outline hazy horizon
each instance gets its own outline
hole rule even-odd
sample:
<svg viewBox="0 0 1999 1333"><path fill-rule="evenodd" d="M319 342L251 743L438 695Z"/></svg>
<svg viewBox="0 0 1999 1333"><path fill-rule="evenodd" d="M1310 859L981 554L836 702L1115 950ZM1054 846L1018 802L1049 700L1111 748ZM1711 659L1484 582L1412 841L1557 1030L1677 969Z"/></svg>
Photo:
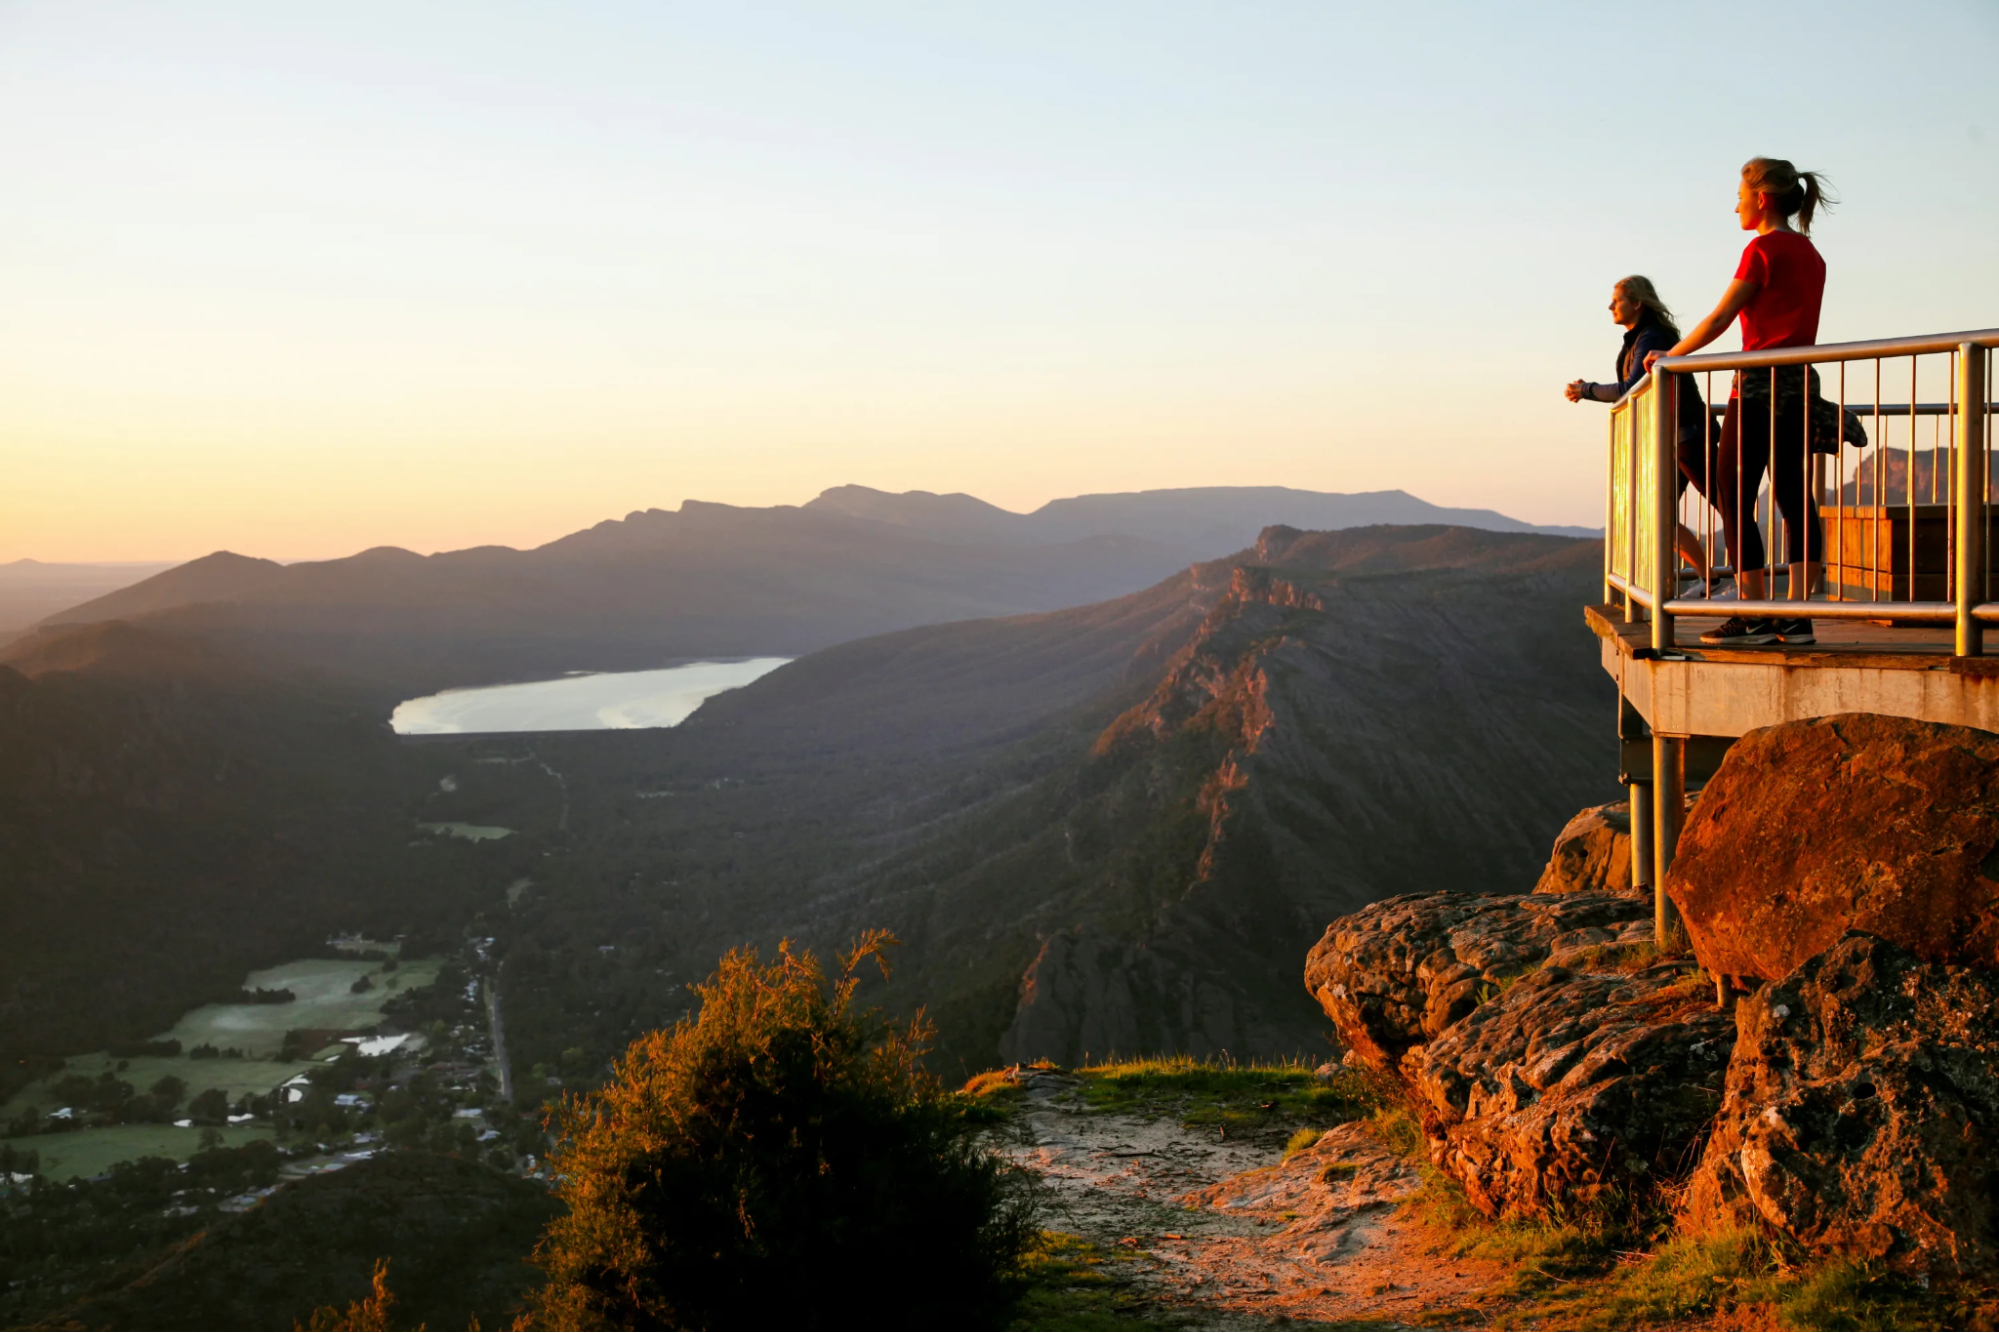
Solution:
<svg viewBox="0 0 1999 1333"><path fill-rule="evenodd" d="M57 561L29 555L0 559L0 569L20 562L56 565L127 566L178 565L225 551L240 555L270 560L284 565L340 559L370 548L359 548L299 556L261 551L216 547L167 556L147 558L95 559L84 557ZM607 513L593 520L587 520L577 528L552 534L543 540L524 544L516 548L526 550L564 537L600 522L621 520L640 510L627 509L614 513ZM1054 495L1040 505L1018 510L996 505L1005 512L1025 516L1056 500L1079 498L1108 493L1096 492ZM425 549L394 541L374 543L378 547L400 547L424 555L440 554L448 551L470 549L466 547L441 547ZM1420 501L1435 504L1426 497L1404 488L1390 487L1371 492L1311 492L1315 494L1375 494L1400 492ZM647 506L675 513L687 503L728 503L705 500L701 497L688 497L677 505ZM823 487L804 500L794 501L776 501L773 507L800 507L832 487ZM1213 487L1167 488L1134 488L1134 493L1182 490L1232 489L1226 486ZM1445 506L1459 508L1482 508L1486 506ZM510 545L506 543L481 543L478 545ZM1542 525L1547 526L1593 526L1592 525ZM984 501L984 497L973 495L972 499ZM968 494L963 491L948 494Z"/></svg>
<svg viewBox="0 0 1999 1333"><path fill-rule="evenodd" d="M145 561L227 549L317 560L387 543L422 550L534 545L634 508L803 502L825 477L891 491L965 492L1020 513L1065 494L1221 485L1409 493L1543 524L1598 525L1603 410L1560 400L1569 378L1607 378L1619 335L1602 308L1617 276L1647 272L1688 323L1718 298L1744 241L1730 210L1740 161L1765 152L1830 172L1843 202L1815 230L1831 269L1821 338L1832 341L1999 323L1999 261L1984 237L1993 204L1999 11L1939 0L1889 12L1858 5L1691 6L1640 44L1593 6L1027 5L992 11L899 5L279 10L236 4L0 3L0 167L13 189L0 221L0 428L10 485L0 489L0 560Z"/></svg>

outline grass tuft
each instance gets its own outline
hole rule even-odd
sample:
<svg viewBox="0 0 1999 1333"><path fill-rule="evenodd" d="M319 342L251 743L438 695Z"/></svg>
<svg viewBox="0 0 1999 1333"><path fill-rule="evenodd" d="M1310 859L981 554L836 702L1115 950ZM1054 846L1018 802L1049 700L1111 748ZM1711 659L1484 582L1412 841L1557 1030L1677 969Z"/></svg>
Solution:
<svg viewBox="0 0 1999 1333"><path fill-rule="evenodd" d="M1662 952L1651 940L1625 943L1610 943L1585 947L1562 955L1560 965L1569 969L1630 974L1637 973L1675 956Z"/></svg>
<svg viewBox="0 0 1999 1333"><path fill-rule="evenodd" d="M1422 1132L1411 1112L1401 1105L1386 1101L1378 1103L1371 1115L1371 1127L1375 1135L1382 1143L1407 1160L1427 1167L1428 1157Z"/></svg>
<svg viewBox="0 0 1999 1333"><path fill-rule="evenodd" d="M1240 1064L1207 1062L1181 1056L1100 1063L1080 1069L1084 1099L1091 1109L1101 1112L1174 1117L1189 1125L1216 1125L1225 1130L1254 1130L1301 1122L1321 1128L1370 1114L1379 1104L1379 1095L1363 1077L1344 1069L1324 1079L1302 1061Z"/></svg>
<svg viewBox="0 0 1999 1333"><path fill-rule="evenodd" d="M1148 1300L1122 1268L1137 1256L1102 1249L1077 1235L1044 1230L1023 1259L1023 1290L1014 1307L1010 1329L1142 1330L1185 1327L1190 1312L1166 1309Z"/></svg>

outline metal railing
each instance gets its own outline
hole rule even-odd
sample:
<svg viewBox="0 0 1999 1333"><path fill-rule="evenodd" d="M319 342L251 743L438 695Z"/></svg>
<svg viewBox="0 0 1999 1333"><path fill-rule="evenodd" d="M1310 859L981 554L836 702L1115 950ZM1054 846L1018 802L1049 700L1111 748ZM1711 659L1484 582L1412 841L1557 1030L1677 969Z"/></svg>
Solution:
<svg viewBox="0 0 1999 1333"><path fill-rule="evenodd" d="M1874 341L1661 359L1611 410L1604 569L1606 600L1622 601L1627 621L1650 617L1654 652L1674 649L1674 617L1685 615L1889 620L1893 624L1953 624L1957 656L1981 655L1983 624L1999 623L1992 560L1998 552L1991 457L1990 363L1999 328ZM1681 597L1681 584L1690 572L1711 596L1720 579L1735 579L1736 600ZM1681 412L1680 393L1699 392L1709 410ZM1694 567L1682 566L1681 545L1697 547ZM1733 401L1735 421L1729 424L1722 406Z"/></svg>

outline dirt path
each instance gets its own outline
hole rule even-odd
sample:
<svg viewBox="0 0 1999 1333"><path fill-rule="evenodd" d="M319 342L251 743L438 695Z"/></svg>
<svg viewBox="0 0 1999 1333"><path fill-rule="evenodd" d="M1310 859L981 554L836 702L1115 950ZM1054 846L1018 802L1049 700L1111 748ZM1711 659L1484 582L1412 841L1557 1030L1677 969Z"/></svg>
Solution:
<svg viewBox="0 0 1999 1333"><path fill-rule="evenodd" d="M1283 1161L1281 1141L1267 1136L1230 1139L1216 1127L1183 1125L1177 1118L1093 1113L1085 1107L1072 1076L1024 1070L1026 1103L1016 1157L1039 1172L1054 1194L1051 1225L1130 1258L1120 1271L1144 1297L1165 1306L1201 1311L1210 1327L1262 1327L1280 1323L1369 1321L1391 1326L1420 1320L1425 1327L1483 1326L1479 1296L1506 1276L1498 1263L1452 1258L1441 1250L1441 1236L1400 1207L1421 1185L1414 1170L1357 1122L1330 1131L1314 1147Z"/></svg>

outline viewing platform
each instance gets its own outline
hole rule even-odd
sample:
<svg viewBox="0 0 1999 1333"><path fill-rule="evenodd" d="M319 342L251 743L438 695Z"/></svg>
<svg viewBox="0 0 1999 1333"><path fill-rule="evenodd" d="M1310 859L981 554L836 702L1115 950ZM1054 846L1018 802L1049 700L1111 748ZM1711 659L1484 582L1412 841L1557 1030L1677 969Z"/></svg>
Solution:
<svg viewBox="0 0 1999 1333"><path fill-rule="evenodd" d="M1631 797L1633 883L1654 885L1656 936L1668 948L1682 933L1663 886L1687 807L1686 790L1712 777L1733 739L1759 728L1836 713L1877 713L1999 732L1999 657L1985 655L1986 628L1999 624L1999 540L1991 446L1991 362L1999 328L1877 341L1662 359L1611 411L1602 603L1584 611L1617 690L1620 775ZM1818 506L1820 535L1805 542L1810 596L1792 600L1784 516L1773 501L1769 478L1739 477L1744 512L1720 515L1701 497L1716 490L1716 417L1736 384L1769 375L1770 393L1754 397L1777 444L1771 466L1797 466L1796 486ZM1699 636L1735 616L1811 619L1816 643L1707 646ZM1697 455L1709 473L1681 494L1677 394L1693 386L1711 409ZM1721 533L1736 526L1761 533L1770 558L1737 581ZM1809 366L1827 406L1777 419L1778 375L1794 383ZM1691 532L1715 567L1708 578L1681 558L1684 532ZM1765 591L1757 601L1734 595L1760 577Z"/></svg>

